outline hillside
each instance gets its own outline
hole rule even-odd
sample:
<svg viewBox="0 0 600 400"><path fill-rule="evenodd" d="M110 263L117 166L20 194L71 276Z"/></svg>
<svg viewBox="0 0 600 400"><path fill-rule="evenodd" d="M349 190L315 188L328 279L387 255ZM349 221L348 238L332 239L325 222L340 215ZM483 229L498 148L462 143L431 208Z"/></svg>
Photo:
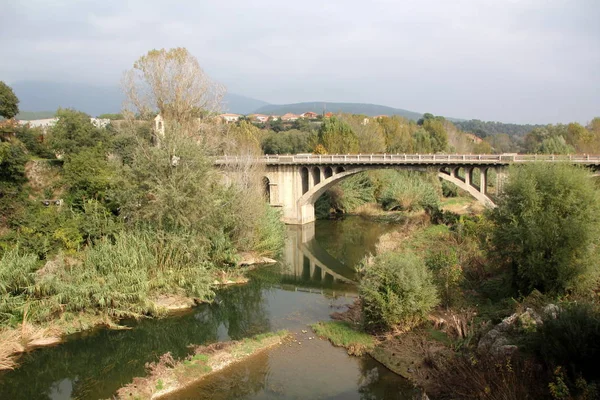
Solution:
<svg viewBox="0 0 600 400"><path fill-rule="evenodd" d="M48 110L56 110L60 107L65 108L73 108L95 116L106 113L116 113L120 112L124 98L119 86L98 86L79 83L70 83L39 81L21 81L10 84L20 101L19 108L24 111L20 114L20 119L36 119L41 117L31 118L31 112L45 111L43 118L47 118ZM263 101L227 92L223 101L223 111L241 114L249 114L257 108L269 104ZM49 113L53 115L54 111Z"/></svg>
<svg viewBox="0 0 600 400"><path fill-rule="evenodd" d="M25 121L41 119L47 119L55 117L56 111L21 111L16 115L16 119Z"/></svg>
<svg viewBox="0 0 600 400"><path fill-rule="evenodd" d="M409 119L418 120L423 114L402 109L398 109L382 105L359 103L345 103L323 102L306 102L281 105L266 105L255 110L254 113L281 115L287 113L299 114L310 111L320 114L324 112L362 114L370 116L381 115L398 115Z"/></svg>

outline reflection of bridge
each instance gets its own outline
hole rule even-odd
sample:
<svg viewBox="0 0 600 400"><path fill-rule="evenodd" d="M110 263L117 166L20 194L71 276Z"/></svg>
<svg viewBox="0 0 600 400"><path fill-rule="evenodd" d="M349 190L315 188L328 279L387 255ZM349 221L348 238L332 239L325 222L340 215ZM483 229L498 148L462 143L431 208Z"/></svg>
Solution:
<svg viewBox="0 0 600 400"><path fill-rule="evenodd" d="M284 254L286 262L293 268L292 274L305 281L309 280L332 284L337 283L355 285L354 274L351 270L329 254L319 245L315 239L315 228L314 224L307 224L302 226L289 226L285 245Z"/></svg>
<svg viewBox="0 0 600 400"><path fill-rule="evenodd" d="M325 191L346 177L368 170L389 168L422 171L435 170L440 178L453 183L470 194L485 205L493 207L493 202L488 196L488 171L495 170L497 178L497 188L501 186L505 178L505 169L509 164L539 161L550 162L567 162L599 169L600 165L600 156L551 156L506 154L498 155L459 155L371 154L369 155L308 155L264 156L252 160L266 165L267 169L266 179L270 204L282 208L284 222L290 224L302 224L315 221L314 203ZM245 160L235 157L224 157L216 160L217 165L230 165ZM473 179L476 171L480 172L478 182Z"/></svg>

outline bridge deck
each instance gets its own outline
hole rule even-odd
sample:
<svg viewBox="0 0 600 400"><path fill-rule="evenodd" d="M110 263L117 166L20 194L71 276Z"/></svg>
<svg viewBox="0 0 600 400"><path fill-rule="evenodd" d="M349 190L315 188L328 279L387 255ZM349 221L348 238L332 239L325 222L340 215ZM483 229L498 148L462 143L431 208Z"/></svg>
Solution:
<svg viewBox="0 0 600 400"><path fill-rule="evenodd" d="M298 155L268 155L252 158L236 156L223 156L216 159L215 164L224 165L252 160L250 161L272 165L334 164L353 164L360 165L373 164L396 165L413 165L417 164L428 165L507 165L515 163L522 163L542 161L547 162L567 162L584 165L600 165L600 156L594 155L529 155L507 154L492 155L486 154L475 155L471 154L372 154L322 155L300 154Z"/></svg>

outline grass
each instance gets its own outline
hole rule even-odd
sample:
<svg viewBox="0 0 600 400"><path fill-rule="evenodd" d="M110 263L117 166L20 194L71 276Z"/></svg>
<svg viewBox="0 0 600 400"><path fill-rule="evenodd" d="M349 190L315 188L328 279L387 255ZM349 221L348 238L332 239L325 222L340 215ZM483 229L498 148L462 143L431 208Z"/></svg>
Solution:
<svg viewBox="0 0 600 400"><path fill-rule="evenodd" d="M234 362L238 362L260 351L280 343L288 334L287 330L262 334L239 341L222 343L216 343L212 345L195 347L194 352L183 360L175 361L169 352L161 356L158 362L147 364L148 376L135 378L133 382L123 387L117 391L116 398L123 399L147 399L159 397L182 388L201 379L211 373L221 370Z"/></svg>
<svg viewBox="0 0 600 400"><path fill-rule="evenodd" d="M371 335L358 331L349 323L341 321L331 321L327 322L319 322L311 326L317 335L327 338L333 345L346 348L350 354L360 355L374 348L375 344L375 340Z"/></svg>

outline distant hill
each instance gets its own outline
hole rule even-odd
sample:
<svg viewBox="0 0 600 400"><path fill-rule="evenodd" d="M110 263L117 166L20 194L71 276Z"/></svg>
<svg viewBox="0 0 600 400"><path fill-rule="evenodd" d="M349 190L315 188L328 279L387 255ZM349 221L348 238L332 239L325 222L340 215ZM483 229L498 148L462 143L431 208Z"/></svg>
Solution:
<svg viewBox="0 0 600 400"><path fill-rule="evenodd" d="M227 93L224 98L222 108L223 112L233 113L240 114L249 114L253 113L256 109L268 105L268 103L260 100L232 93Z"/></svg>
<svg viewBox="0 0 600 400"><path fill-rule="evenodd" d="M49 119L54 117L56 113L56 111L37 111L33 112L29 111L21 111L16 115L16 119L25 121L41 119Z"/></svg>
<svg viewBox="0 0 600 400"><path fill-rule="evenodd" d="M19 108L25 111L37 111L56 110L61 107L64 108L73 108L87 113L93 116L105 113L116 113L120 111L123 99L120 89L116 86L98 86L76 83L65 83L41 81L22 81L10 84L20 101Z"/></svg>
<svg viewBox="0 0 600 400"><path fill-rule="evenodd" d="M374 104L356 103L313 102L298 103L281 105L266 105L254 110L254 113L267 114L272 114L281 115L287 113L299 114L310 111L320 114L324 112L362 114L369 116L382 115L398 115L413 120L417 120L422 117L421 113Z"/></svg>
<svg viewBox="0 0 600 400"><path fill-rule="evenodd" d="M60 107L65 108L73 108L87 113L93 116L108 113L117 113L121 111L124 96L118 86L96 86L87 84L40 81L21 81L10 84L20 101L19 106L20 110L24 110L23 115L31 115L31 112L36 112L50 110L56 110ZM249 114L258 108L269 104L263 101L227 92L223 101L223 111L241 114ZM41 118L27 118L21 117L21 119L37 119ZM55 113L51 111L51 116Z"/></svg>

